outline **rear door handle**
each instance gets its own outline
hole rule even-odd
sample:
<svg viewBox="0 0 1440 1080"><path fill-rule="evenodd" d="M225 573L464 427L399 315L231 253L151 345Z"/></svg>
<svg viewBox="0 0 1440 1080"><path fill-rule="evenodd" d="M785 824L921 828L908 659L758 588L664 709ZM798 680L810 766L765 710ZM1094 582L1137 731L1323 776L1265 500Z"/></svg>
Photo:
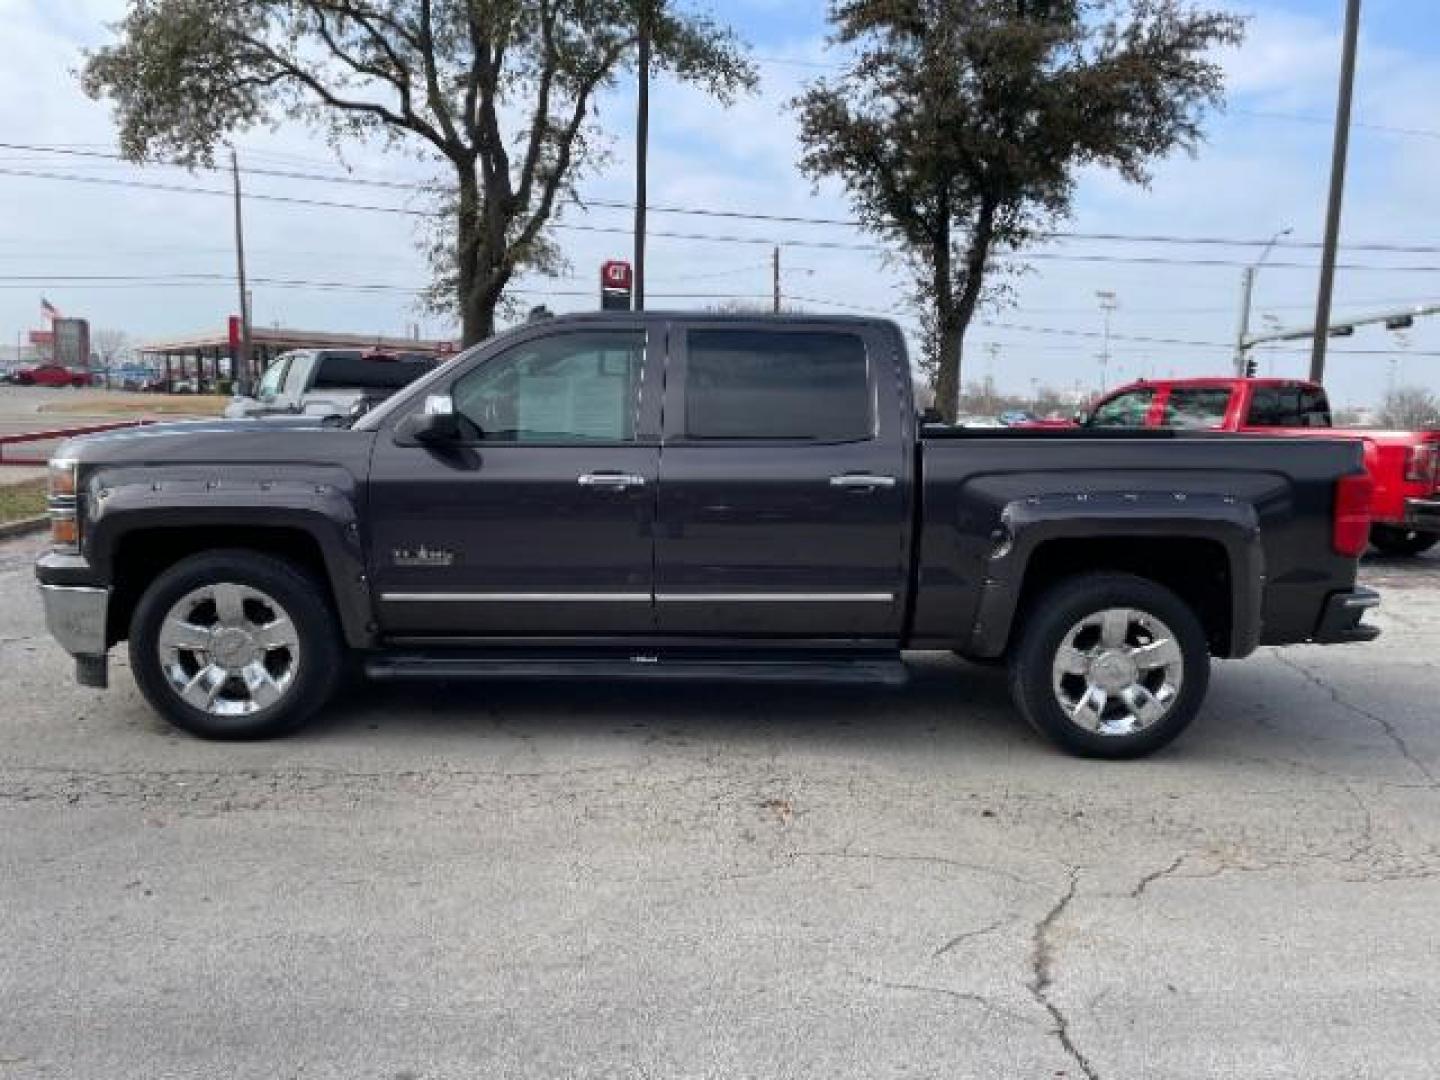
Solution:
<svg viewBox="0 0 1440 1080"><path fill-rule="evenodd" d="M830 477L829 483L832 488L851 490L870 491L881 489L893 489L897 484L896 477L867 474L846 474Z"/></svg>
<svg viewBox="0 0 1440 1080"><path fill-rule="evenodd" d="M581 487L620 490L645 486L646 481L644 477L639 475L616 472L598 472L579 475L577 482Z"/></svg>

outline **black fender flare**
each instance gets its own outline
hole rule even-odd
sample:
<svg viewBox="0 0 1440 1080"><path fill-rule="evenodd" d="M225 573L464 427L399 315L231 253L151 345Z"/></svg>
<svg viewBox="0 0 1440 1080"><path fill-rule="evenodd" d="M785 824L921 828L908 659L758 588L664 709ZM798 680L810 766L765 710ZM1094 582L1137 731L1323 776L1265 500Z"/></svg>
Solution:
<svg viewBox="0 0 1440 1080"><path fill-rule="evenodd" d="M1231 586L1231 634L1225 656L1237 658L1251 654L1260 642L1265 565L1258 512L1253 505L1229 495L1179 492L1123 492L1115 493L1041 495L1013 501L1003 507L987 562L980 600L965 653L990 659L1004 654L1017 616L1028 570L1035 552L1046 542L1069 539L1093 541L1108 538L1169 540L1195 539L1215 542L1227 553Z"/></svg>
<svg viewBox="0 0 1440 1080"><path fill-rule="evenodd" d="M317 545L347 643L353 648L366 648L374 642L374 617L354 478L341 467L305 466L303 477L283 466L227 466L223 469L189 466L100 469L88 481L83 539L85 556L97 577L115 582L115 557L121 543L141 533L199 528L232 528L289 530L304 533Z"/></svg>

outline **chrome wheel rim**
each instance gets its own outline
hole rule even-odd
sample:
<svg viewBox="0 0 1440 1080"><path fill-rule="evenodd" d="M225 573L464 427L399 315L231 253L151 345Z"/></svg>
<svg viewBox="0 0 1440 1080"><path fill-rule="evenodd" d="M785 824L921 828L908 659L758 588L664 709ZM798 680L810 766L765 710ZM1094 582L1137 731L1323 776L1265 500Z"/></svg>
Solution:
<svg viewBox="0 0 1440 1080"><path fill-rule="evenodd" d="M192 590L173 605L162 622L157 642L158 659L169 686L178 697L196 709L218 716L248 716L277 704L293 688L302 658L298 632L290 615L275 599L259 589L236 583L215 583Z"/></svg>
<svg viewBox="0 0 1440 1080"><path fill-rule="evenodd" d="M1072 722L1087 732L1105 736L1130 736L1154 726L1171 712L1180 695L1184 678L1184 656L1175 635L1164 622L1146 611L1114 607L1087 616L1075 624L1063 638L1052 665L1052 682L1055 699Z"/></svg>

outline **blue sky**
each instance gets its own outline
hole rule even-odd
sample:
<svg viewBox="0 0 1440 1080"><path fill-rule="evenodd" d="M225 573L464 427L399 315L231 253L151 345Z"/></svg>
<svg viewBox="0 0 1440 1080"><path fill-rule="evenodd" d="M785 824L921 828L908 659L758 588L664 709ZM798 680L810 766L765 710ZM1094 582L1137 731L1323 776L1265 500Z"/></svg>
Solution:
<svg viewBox="0 0 1440 1080"><path fill-rule="evenodd" d="M1148 191L1099 172L1083 176L1072 229L1079 232L1263 238L1288 225L1300 244L1321 238L1343 0L1271 0L1234 8L1252 18L1246 47L1225 55L1231 109L1213 120L1200 154L1162 162ZM69 313L149 339L220 325L234 307L233 287L221 282L182 287L119 288L73 280L84 274L226 273L231 267L229 206L220 198L21 177L3 171L39 171L217 187L217 177L0 148L0 278L0 342L38 324L41 293ZM1017 391L1036 383L1094 386L1099 379L1097 289L1118 293L1111 378L1224 371L1235 326L1241 263L1258 253L1254 247L1181 246L1071 239L1039 251L1012 307L989 313L971 332L967 369ZM1349 194L1345 225L1337 307L1356 313L1440 298L1440 116L1440 15L1433 0L1366 0ZM844 218L848 209L832 185L815 192L797 173L794 123L782 104L826 65L824 5L800 0L729 0L711 6L752 44L763 78L761 92L726 109L687 87L660 87L651 149L653 203ZM412 218L251 202L246 211L252 276L336 283L337 290L257 284L254 315L260 324L395 333L417 320L428 334L450 329L417 310L408 291L425 281ZM748 243L653 237L649 292L760 296L769 291L769 241L784 243L785 292L812 310L892 309L905 325L905 281L879 253L806 247L813 243L864 246L866 236L842 226L777 225L654 214L653 231L747 237ZM0 142L113 149L113 131L106 108L84 99L71 75L83 46L104 40L103 24L121 13L123 0L0 0L8 63L0 70ZM1330 382L1335 397L1356 404L1377 399L1390 379L1440 388L1440 323L1428 322L1401 340L1375 329L1336 343ZM625 236L566 229L557 233L573 270L570 279L523 282L527 298L559 310L592 307L598 264L629 253ZM1314 301L1314 251L1279 249L1258 278L1255 323L1305 324ZM345 175L324 141L298 128L241 135L242 158L252 165ZM601 101L601 119L614 138L609 163L581 186L592 197L625 200L631 193L632 86L622 84ZM379 189L254 178L255 192L404 206L406 198ZM353 176L410 179L420 175L406 159L357 146L344 154ZM623 229L628 214L599 208L564 215L569 225ZM1303 374L1307 358L1299 349L1268 356L1266 366L1277 374ZM1378 245L1433 246L1433 254L1363 250ZM676 295L665 306L694 306L710 300ZM1130 340L1157 336L1195 344L1167 345ZM1152 257L1182 260L1189 266L1126 261ZM354 292L355 283L391 286L384 292Z"/></svg>

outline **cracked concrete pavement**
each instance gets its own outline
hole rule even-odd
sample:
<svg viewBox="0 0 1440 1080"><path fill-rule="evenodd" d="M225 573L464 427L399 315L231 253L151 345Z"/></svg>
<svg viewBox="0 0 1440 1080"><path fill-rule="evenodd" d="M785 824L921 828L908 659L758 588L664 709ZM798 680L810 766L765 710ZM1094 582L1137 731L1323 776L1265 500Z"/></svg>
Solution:
<svg viewBox="0 0 1440 1080"><path fill-rule="evenodd" d="M1386 597L1380 643L1344 649L1297 648L1218 667L1208 708L1180 744L1150 761L1112 765L1063 758L1012 716L999 672L926 656L905 689L613 686L373 687L354 693L298 738L263 745L213 746L170 732L146 710L121 662L109 693L80 689L44 631L29 572L33 541L0 549L0 1077L217 1077L243 1078L698 1077L1430 1077L1440 1056L1440 795L1434 659L1440 640L1440 559L1366 567Z"/></svg>

